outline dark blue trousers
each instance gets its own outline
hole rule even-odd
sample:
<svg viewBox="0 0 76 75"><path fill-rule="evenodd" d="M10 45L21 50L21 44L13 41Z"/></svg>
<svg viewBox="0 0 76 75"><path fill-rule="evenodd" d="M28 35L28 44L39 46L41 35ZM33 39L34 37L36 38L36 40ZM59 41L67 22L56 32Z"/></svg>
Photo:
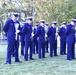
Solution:
<svg viewBox="0 0 76 75"><path fill-rule="evenodd" d="M45 41L45 52L48 53L49 52L48 49L48 41L49 40Z"/></svg>
<svg viewBox="0 0 76 75"><path fill-rule="evenodd" d="M54 45L54 56L57 56L57 40L55 40Z"/></svg>
<svg viewBox="0 0 76 75"><path fill-rule="evenodd" d="M14 48L15 42L8 42L7 52L6 55L7 53L6 58L6 63L11 63L11 56L14 50Z"/></svg>
<svg viewBox="0 0 76 75"><path fill-rule="evenodd" d="M66 54L66 41L60 41L60 55L62 55Z"/></svg>
<svg viewBox="0 0 76 75"><path fill-rule="evenodd" d="M25 47L24 56L24 60L28 61L28 52L29 50L30 59L32 58L33 50L33 46L32 41L25 41ZM29 47L30 48L30 52L29 49Z"/></svg>
<svg viewBox="0 0 76 75"><path fill-rule="evenodd" d="M56 40L52 42L50 40L50 56L52 57L54 56L52 55L57 56L57 40Z"/></svg>
<svg viewBox="0 0 76 75"><path fill-rule="evenodd" d="M24 51L25 41L21 41L21 55L24 55Z"/></svg>
<svg viewBox="0 0 76 75"><path fill-rule="evenodd" d="M19 40L16 40L15 43L15 47L14 45L15 50L14 50L15 62L19 61L19 52L18 54L19 50Z"/></svg>
<svg viewBox="0 0 76 75"><path fill-rule="evenodd" d="M33 51L34 55L36 53L38 53L38 42L37 41L33 41Z"/></svg>
<svg viewBox="0 0 76 75"><path fill-rule="evenodd" d="M15 60L15 62L19 61L19 55L18 54L19 42L17 41L13 42L8 42L7 53L6 59L6 63L11 63L11 55L14 54Z"/></svg>
<svg viewBox="0 0 76 75"><path fill-rule="evenodd" d="M74 42L67 42L67 58L68 60L75 59L75 54L74 50L75 44Z"/></svg>
<svg viewBox="0 0 76 75"><path fill-rule="evenodd" d="M43 42L38 42L38 57L41 58L45 58L45 42L41 43Z"/></svg>
<svg viewBox="0 0 76 75"><path fill-rule="evenodd" d="M75 47L75 41L73 44L72 50L73 48L72 53L72 59L75 59L75 49L74 51Z"/></svg>

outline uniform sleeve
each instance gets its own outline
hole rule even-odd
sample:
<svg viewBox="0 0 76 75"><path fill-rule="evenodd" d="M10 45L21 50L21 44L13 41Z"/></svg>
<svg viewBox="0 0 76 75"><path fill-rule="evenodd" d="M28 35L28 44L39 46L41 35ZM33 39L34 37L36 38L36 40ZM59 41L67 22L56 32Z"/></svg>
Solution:
<svg viewBox="0 0 76 75"><path fill-rule="evenodd" d="M6 34L7 32L9 27L9 23L11 22L7 21L6 21L5 25L3 26L3 30Z"/></svg>
<svg viewBox="0 0 76 75"><path fill-rule="evenodd" d="M65 32L68 37L69 34L71 29L69 25L68 25L66 29L66 32Z"/></svg>
<svg viewBox="0 0 76 75"><path fill-rule="evenodd" d="M40 27L38 27L35 35L36 36L38 37L39 36L41 32Z"/></svg>
<svg viewBox="0 0 76 75"><path fill-rule="evenodd" d="M20 23L18 21L19 25L18 30L21 30Z"/></svg>
<svg viewBox="0 0 76 75"><path fill-rule="evenodd" d="M23 29L22 27L22 32L25 36L26 35L27 29L27 24L24 24Z"/></svg>
<svg viewBox="0 0 76 75"><path fill-rule="evenodd" d="M52 32L51 28L48 28L47 33L48 38L50 36Z"/></svg>
<svg viewBox="0 0 76 75"><path fill-rule="evenodd" d="M61 36L62 32L62 28L59 28L58 33L59 36Z"/></svg>

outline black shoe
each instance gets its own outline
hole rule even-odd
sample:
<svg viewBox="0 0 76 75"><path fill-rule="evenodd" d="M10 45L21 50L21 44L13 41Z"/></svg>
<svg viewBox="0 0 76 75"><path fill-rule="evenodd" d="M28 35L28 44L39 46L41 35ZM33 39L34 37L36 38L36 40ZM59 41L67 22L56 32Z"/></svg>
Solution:
<svg viewBox="0 0 76 75"><path fill-rule="evenodd" d="M73 60L70 58L66 59L69 60Z"/></svg>
<svg viewBox="0 0 76 75"><path fill-rule="evenodd" d="M41 58L45 58L47 57L43 57Z"/></svg>
<svg viewBox="0 0 76 75"><path fill-rule="evenodd" d="M18 61L16 61L14 62L22 63L19 59Z"/></svg>
<svg viewBox="0 0 76 75"><path fill-rule="evenodd" d="M29 60L25 60L23 61L27 61Z"/></svg>
<svg viewBox="0 0 76 75"><path fill-rule="evenodd" d="M61 54L59 55L63 55L65 54Z"/></svg>
<svg viewBox="0 0 76 75"><path fill-rule="evenodd" d="M59 55L55 55L53 56L57 56Z"/></svg>
<svg viewBox="0 0 76 75"><path fill-rule="evenodd" d="M39 57L37 58L41 59L41 57Z"/></svg>
<svg viewBox="0 0 76 75"><path fill-rule="evenodd" d="M30 58L30 60L34 60L36 59Z"/></svg>
<svg viewBox="0 0 76 75"><path fill-rule="evenodd" d="M24 61L28 61L28 59L24 59Z"/></svg>
<svg viewBox="0 0 76 75"><path fill-rule="evenodd" d="M53 55L50 55L50 57L53 57Z"/></svg>
<svg viewBox="0 0 76 75"><path fill-rule="evenodd" d="M7 62L4 64L11 65L11 63Z"/></svg>
<svg viewBox="0 0 76 75"><path fill-rule="evenodd" d="M71 58L74 59L76 58Z"/></svg>

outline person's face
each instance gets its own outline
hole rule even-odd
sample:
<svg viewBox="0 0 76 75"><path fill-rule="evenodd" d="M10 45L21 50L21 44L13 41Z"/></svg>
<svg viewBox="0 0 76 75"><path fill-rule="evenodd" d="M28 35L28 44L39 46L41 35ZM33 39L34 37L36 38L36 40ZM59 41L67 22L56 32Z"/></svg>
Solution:
<svg viewBox="0 0 76 75"><path fill-rule="evenodd" d="M13 15L12 17L14 21L17 21L18 19L18 17L16 17Z"/></svg>
<svg viewBox="0 0 76 75"><path fill-rule="evenodd" d="M45 24L45 28L48 28L47 24L46 26Z"/></svg>
<svg viewBox="0 0 76 75"><path fill-rule="evenodd" d="M67 26L64 24L61 25L65 28Z"/></svg>
<svg viewBox="0 0 76 75"><path fill-rule="evenodd" d="M28 20L28 23L31 24L34 22L32 20Z"/></svg>
<svg viewBox="0 0 76 75"><path fill-rule="evenodd" d="M56 25L54 24L51 25L55 28L56 28Z"/></svg>
<svg viewBox="0 0 76 75"><path fill-rule="evenodd" d="M39 24L43 27L45 27L45 23L41 23Z"/></svg>
<svg viewBox="0 0 76 75"><path fill-rule="evenodd" d="M74 25L76 24L74 21L70 21L71 24Z"/></svg>

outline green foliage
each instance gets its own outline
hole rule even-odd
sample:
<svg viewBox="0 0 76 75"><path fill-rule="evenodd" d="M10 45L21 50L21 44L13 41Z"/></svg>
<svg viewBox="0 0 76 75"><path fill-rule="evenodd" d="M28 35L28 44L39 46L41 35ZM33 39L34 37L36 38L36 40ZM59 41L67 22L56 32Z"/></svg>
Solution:
<svg viewBox="0 0 76 75"><path fill-rule="evenodd" d="M40 9L36 11L39 13L36 14L39 14L41 18L39 19L43 18L46 19L47 23L48 21L50 25L51 21L56 20L59 24L63 21L69 21L69 19L74 18L75 18L76 14L75 11L76 13L76 8L75 10L76 6L76 1L74 0L48 0L50 1L44 0L46 1L42 0L38 0L38 4L37 1L35 5L37 9ZM41 11L42 12L40 12L40 11ZM41 17L41 15L42 15L42 16ZM38 11L39 11L39 12L38 12Z"/></svg>
<svg viewBox="0 0 76 75"><path fill-rule="evenodd" d="M47 0L49 1L45 0L0 0L0 18L2 21L0 22L4 22L1 24L4 24L5 21L8 17L8 13L17 12L20 14L21 14L21 12L25 14L24 18L26 18L28 16L33 16L34 20L34 22L39 22L39 20L43 19L47 20L45 21L49 23L49 25L50 25L52 21L57 21L58 23L58 25L59 27L62 21L67 21L68 23L71 18L76 18L76 0ZM33 14L32 13L32 8L36 9L35 10ZM20 18L19 20L22 22L23 20Z"/></svg>

